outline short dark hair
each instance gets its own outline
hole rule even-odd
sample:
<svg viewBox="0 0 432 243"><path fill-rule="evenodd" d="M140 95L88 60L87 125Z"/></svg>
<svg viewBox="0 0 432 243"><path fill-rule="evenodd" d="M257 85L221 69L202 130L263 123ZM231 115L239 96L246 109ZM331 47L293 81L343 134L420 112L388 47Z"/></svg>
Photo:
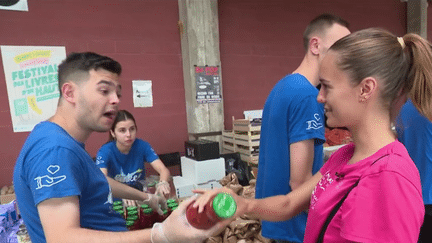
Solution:
<svg viewBox="0 0 432 243"><path fill-rule="evenodd" d="M326 13L320 15L316 17L309 23L304 32L303 37L303 42L305 50L308 50L309 46L309 42L312 34L314 34L318 32L323 32L329 28L333 26L333 24L338 24L347 28L349 28L349 23L345 20L340 17L330 14Z"/></svg>
<svg viewBox="0 0 432 243"><path fill-rule="evenodd" d="M88 77L90 70L94 70L103 69L116 74L120 75L122 70L121 66L118 62L114 60L109 57L100 55L92 52L85 52L83 53L73 53L69 54L65 60L58 66L58 81L60 96L62 95L61 88L66 81L71 80L78 82L83 80L81 79Z"/></svg>

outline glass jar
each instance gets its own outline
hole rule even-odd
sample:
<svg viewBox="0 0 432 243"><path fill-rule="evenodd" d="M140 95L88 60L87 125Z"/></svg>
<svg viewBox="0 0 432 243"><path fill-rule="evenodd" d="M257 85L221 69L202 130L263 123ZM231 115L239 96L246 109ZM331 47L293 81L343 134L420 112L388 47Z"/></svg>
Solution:
<svg viewBox="0 0 432 243"><path fill-rule="evenodd" d="M210 200L204 207L204 211L198 214L198 207L196 208L192 207L193 203L188 206L186 210L186 217L189 223L194 227L198 229L208 229L215 225L218 222L231 217L235 214L237 207L236 203L234 199L230 194L226 193L219 193Z"/></svg>

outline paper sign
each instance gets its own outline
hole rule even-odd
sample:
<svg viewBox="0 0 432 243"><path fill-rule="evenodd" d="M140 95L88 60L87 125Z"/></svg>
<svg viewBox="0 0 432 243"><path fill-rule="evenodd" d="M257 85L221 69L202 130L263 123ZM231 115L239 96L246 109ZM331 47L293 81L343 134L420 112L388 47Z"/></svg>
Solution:
<svg viewBox="0 0 432 243"><path fill-rule="evenodd" d="M31 131L36 124L51 117L56 111L59 96L57 72L58 65L66 58L66 54L65 47L27 46L0 46L4 69L11 116L14 132L22 132Z"/></svg>
<svg viewBox="0 0 432 243"><path fill-rule="evenodd" d="M134 80L133 82L132 80L133 90L133 97L134 107L151 107L153 106L152 85L152 81L148 80Z"/></svg>

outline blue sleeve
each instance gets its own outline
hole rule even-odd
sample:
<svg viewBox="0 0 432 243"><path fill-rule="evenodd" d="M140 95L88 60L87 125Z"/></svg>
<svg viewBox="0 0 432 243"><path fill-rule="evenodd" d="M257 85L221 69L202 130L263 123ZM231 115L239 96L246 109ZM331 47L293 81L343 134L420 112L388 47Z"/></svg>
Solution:
<svg viewBox="0 0 432 243"><path fill-rule="evenodd" d="M84 186L82 178L86 176L86 171L82 167L78 157L75 153L68 149L59 147L54 147L56 148L49 149L41 153L28 162L27 166L28 168L26 175L28 181L34 198L35 205L37 205L44 200L52 198L59 198L71 196L81 196L81 193Z"/></svg>
<svg viewBox="0 0 432 243"><path fill-rule="evenodd" d="M142 151L144 151L144 161L147 162L151 163L152 162L159 158L155 151L154 150L148 142L144 141L142 141L141 145L142 147Z"/></svg>
<svg viewBox="0 0 432 243"><path fill-rule="evenodd" d="M323 105L317 102L316 97L310 95L301 100L294 104L292 110L287 114L289 115L288 119L289 143L291 144L297 142L311 139L315 139L316 143L321 144L325 142L324 132L325 130L324 112Z"/></svg>
<svg viewBox="0 0 432 243"><path fill-rule="evenodd" d="M111 152L107 145L108 144L104 144L99 150L96 156L96 165L100 168L108 168L109 158Z"/></svg>

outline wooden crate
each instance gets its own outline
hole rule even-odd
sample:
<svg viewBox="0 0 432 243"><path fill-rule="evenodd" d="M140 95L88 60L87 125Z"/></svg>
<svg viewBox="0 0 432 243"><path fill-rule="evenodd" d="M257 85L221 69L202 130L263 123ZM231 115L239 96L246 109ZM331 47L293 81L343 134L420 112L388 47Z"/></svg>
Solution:
<svg viewBox="0 0 432 243"><path fill-rule="evenodd" d="M248 119L241 119L235 120L233 117L233 130L227 130L222 132L222 148L224 152L239 152L242 160L248 163L253 164L258 164L260 135L261 126L254 124Z"/></svg>

